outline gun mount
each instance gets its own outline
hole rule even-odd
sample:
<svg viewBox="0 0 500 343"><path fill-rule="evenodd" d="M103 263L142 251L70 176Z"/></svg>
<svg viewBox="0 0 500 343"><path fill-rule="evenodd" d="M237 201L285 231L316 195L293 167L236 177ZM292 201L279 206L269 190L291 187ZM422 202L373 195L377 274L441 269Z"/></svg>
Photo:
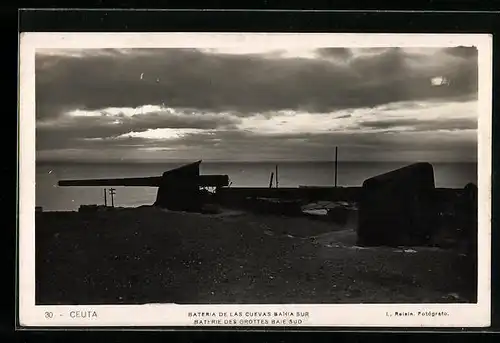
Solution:
<svg viewBox="0 0 500 343"><path fill-rule="evenodd" d="M202 196L201 187L211 187L220 188L229 185L229 179L228 175L200 175L200 165L202 160L166 171L160 176L128 178L102 179L60 180L57 185L64 187L85 186L83 187L100 186L158 187L157 197L154 206L173 210L196 211L200 211L203 201Z"/></svg>

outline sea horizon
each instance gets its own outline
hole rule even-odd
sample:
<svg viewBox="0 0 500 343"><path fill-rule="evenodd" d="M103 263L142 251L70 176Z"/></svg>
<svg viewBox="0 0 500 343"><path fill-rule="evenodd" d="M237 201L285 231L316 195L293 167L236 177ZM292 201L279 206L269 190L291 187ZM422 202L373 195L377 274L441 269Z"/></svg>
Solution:
<svg viewBox="0 0 500 343"><path fill-rule="evenodd" d="M77 162L61 161L56 162L36 161L36 206L40 206L47 210L76 210L81 204L102 204L103 187L59 187L57 181L76 179L97 179L160 176L163 172L197 160L186 162L177 161L140 163L127 161L97 162L81 161ZM334 186L335 174L334 161L294 161L288 160L274 161L210 161L201 162L200 169L201 174L219 174L228 175L232 187L269 187L272 172L276 183L276 166L278 166L279 187L319 186L323 187ZM337 187L359 187L367 179L393 170L415 162L403 162L339 161L337 167ZM433 164L436 188L462 188L469 183L477 183L477 162L441 162ZM153 203L156 197L156 187L124 187L116 186L116 206L139 206Z"/></svg>
<svg viewBox="0 0 500 343"><path fill-rule="evenodd" d="M98 160L45 160L35 160L35 165L45 165L56 164L58 165L65 164L101 165L149 165L194 163L200 161L205 164L214 164L218 163L223 164L228 164L269 163L313 163L317 164L330 163L335 163L335 160L279 160L275 159L271 160L215 160L193 159L188 159L184 160L147 161L117 160L108 160L104 161ZM408 164L419 163L442 164L478 164L478 161L426 161L422 160L406 161L403 160L399 161L364 160L338 160L337 163L368 164Z"/></svg>

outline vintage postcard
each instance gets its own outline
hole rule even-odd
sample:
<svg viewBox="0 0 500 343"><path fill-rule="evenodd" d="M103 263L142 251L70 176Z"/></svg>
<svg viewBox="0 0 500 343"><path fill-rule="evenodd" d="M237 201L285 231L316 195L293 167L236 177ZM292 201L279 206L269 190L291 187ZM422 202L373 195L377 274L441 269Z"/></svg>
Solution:
<svg viewBox="0 0 500 343"><path fill-rule="evenodd" d="M484 327L490 325L490 231L492 59L492 36L477 34L103 33L27 33L20 34L19 193L19 322L25 327L101 327L106 326L201 327Z"/></svg>

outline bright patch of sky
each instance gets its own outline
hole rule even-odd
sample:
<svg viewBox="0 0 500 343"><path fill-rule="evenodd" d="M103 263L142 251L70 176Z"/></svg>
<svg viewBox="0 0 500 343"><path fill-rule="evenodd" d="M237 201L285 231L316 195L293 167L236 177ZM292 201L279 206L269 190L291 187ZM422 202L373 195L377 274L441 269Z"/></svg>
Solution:
<svg viewBox="0 0 500 343"><path fill-rule="evenodd" d="M121 135L117 137L117 139L126 138L141 138L154 140L173 139L179 139L191 134L205 133L205 130L193 129L179 129L161 128L156 129L148 129L147 131L137 132L132 132Z"/></svg>

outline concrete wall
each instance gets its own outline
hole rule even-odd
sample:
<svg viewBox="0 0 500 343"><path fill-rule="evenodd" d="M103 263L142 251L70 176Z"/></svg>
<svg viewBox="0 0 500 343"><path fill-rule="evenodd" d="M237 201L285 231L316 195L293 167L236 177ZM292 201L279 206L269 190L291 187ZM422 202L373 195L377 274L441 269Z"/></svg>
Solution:
<svg viewBox="0 0 500 343"><path fill-rule="evenodd" d="M428 163L416 163L366 180L363 184L359 205L358 244L368 246L386 245L390 246L407 245L419 245L426 244L436 227L437 217L433 166Z"/></svg>

